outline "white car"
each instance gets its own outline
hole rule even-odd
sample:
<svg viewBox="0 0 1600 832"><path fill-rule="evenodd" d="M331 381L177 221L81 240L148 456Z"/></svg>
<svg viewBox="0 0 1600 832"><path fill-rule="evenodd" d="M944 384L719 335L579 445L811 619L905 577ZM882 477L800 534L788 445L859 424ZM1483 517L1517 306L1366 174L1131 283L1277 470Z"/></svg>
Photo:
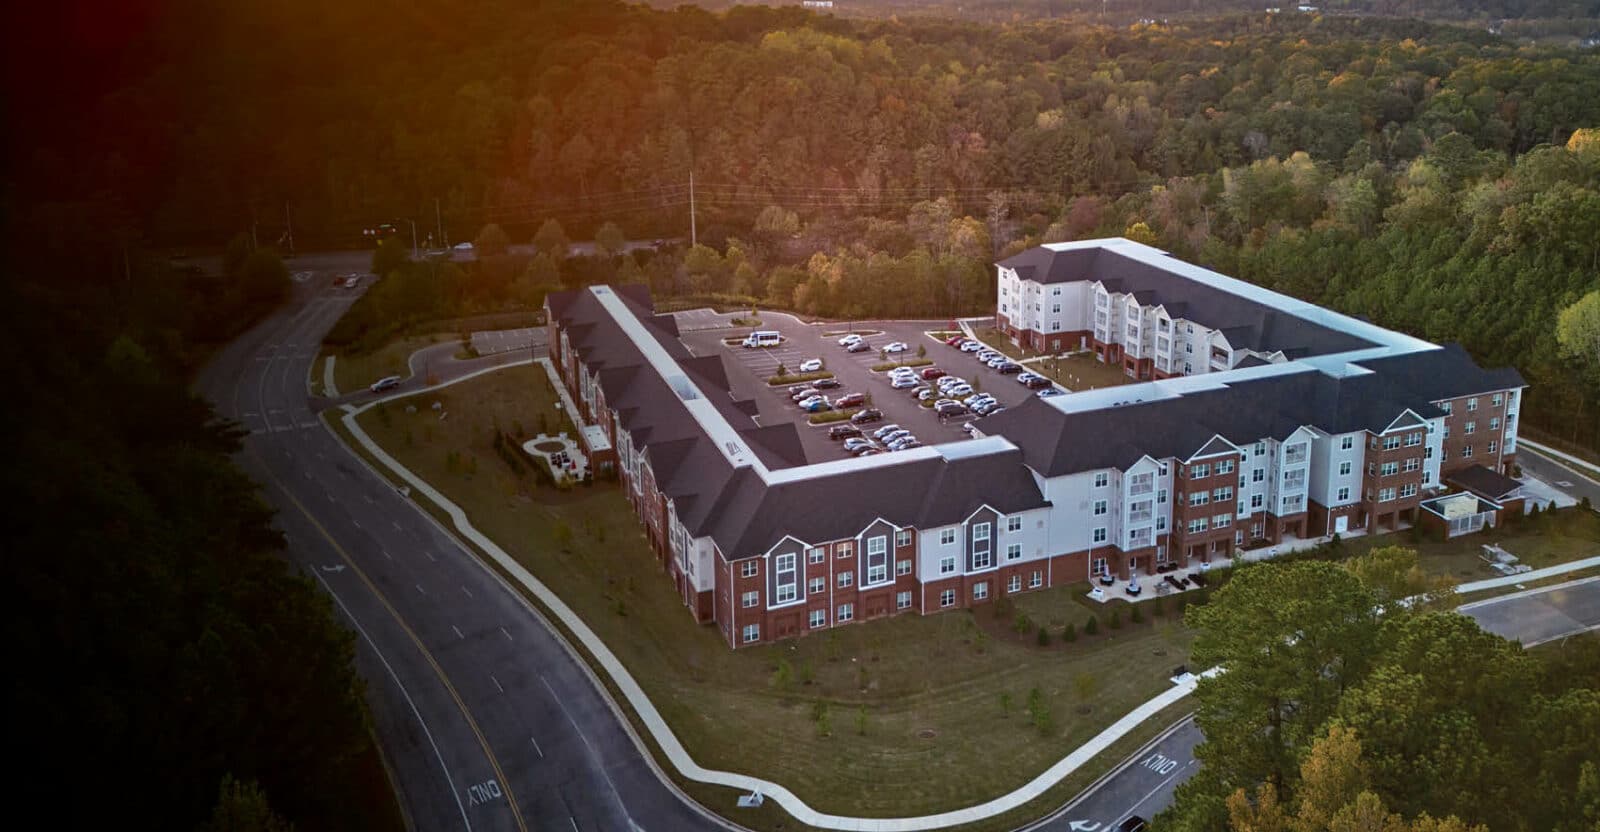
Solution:
<svg viewBox="0 0 1600 832"><path fill-rule="evenodd" d="M816 404L820 403L824 405L828 405L828 399L824 396L819 394L805 398L798 402L799 407L803 409L808 408Z"/></svg>
<svg viewBox="0 0 1600 832"><path fill-rule="evenodd" d="M849 347L862 341L863 337L858 334L851 333L839 339L838 344L843 347Z"/></svg>
<svg viewBox="0 0 1600 832"><path fill-rule="evenodd" d="M910 376L901 376L893 378L890 386L894 389L907 389L919 386L918 380Z"/></svg>
<svg viewBox="0 0 1600 832"><path fill-rule="evenodd" d="M943 391L948 396L959 398L970 395L974 392L972 387L966 384L962 384L947 389Z"/></svg>
<svg viewBox="0 0 1600 832"><path fill-rule="evenodd" d="M883 349L885 353L896 353L908 351L908 346L906 343L897 341L887 344Z"/></svg>
<svg viewBox="0 0 1600 832"><path fill-rule="evenodd" d="M969 340L964 342L960 346L960 350L964 352L977 352L986 348L984 346L981 342L974 340Z"/></svg>
<svg viewBox="0 0 1600 832"><path fill-rule="evenodd" d="M921 445L920 441L914 436L909 434L899 439L891 442L886 446L892 451L898 451L907 450Z"/></svg>
<svg viewBox="0 0 1600 832"><path fill-rule="evenodd" d="M967 384L966 380L959 377L949 376L938 379L937 386L942 390L953 387Z"/></svg>
<svg viewBox="0 0 1600 832"><path fill-rule="evenodd" d="M897 367L888 371L888 375L892 378L907 377L916 377L917 373L914 369L907 367Z"/></svg>
<svg viewBox="0 0 1600 832"><path fill-rule="evenodd" d="M886 446L890 446L904 438L912 436L911 431L902 428L884 435L881 440Z"/></svg>
<svg viewBox="0 0 1600 832"><path fill-rule="evenodd" d="M882 426L873 432L874 438L882 440L886 435L903 429L897 424L891 423Z"/></svg>
<svg viewBox="0 0 1600 832"><path fill-rule="evenodd" d="M800 372L812 372L821 371L823 367L822 359L814 358L802 362L799 366Z"/></svg>
<svg viewBox="0 0 1600 832"><path fill-rule="evenodd" d="M470 242L462 242L454 246L454 250L462 252L469 252L474 250L474 245Z"/></svg>
<svg viewBox="0 0 1600 832"><path fill-rule="evenodd" d="M400 376L387 376L373 383L370 387L371 392L377 393L389 390L398 387L402 380Z"/></svg>

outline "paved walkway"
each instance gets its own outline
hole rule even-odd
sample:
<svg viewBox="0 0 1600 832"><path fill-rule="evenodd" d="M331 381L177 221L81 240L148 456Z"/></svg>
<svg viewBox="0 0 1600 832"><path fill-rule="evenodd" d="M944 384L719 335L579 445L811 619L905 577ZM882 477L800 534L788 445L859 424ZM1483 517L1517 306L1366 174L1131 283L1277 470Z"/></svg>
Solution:
<svg viewBox="0 0 1600 832"><path fill-rule="evenodd" d="M1192 693L1199 679L1187 677L1168 690L1137 707L1018 789L980 804L943 813L903 818L863 818L821 813L780 784L744 774L704 768L691 757L636 680L610 649L562 599L471 523L466 512L387 453L360 428L357 417L373 405L456 384L503 367L489 367L422 391L403 392L358 406L346 405L343 423L357 442L374 458L448 514L457 533L473 543L565 625L622 694L669 763L682 776L693 781L764 794L804 825L823 829L868 832L920 832L971 823L1004 814L1033 801L1157 713ZM1513 576L1461 585L1457 592L1475 592L1600 565L1599 557ZM503 366L519 366L532 362L525 360ZM547 358L539 362L552 371ZM1215 667L1201 675L1219 673Z"/></svg>

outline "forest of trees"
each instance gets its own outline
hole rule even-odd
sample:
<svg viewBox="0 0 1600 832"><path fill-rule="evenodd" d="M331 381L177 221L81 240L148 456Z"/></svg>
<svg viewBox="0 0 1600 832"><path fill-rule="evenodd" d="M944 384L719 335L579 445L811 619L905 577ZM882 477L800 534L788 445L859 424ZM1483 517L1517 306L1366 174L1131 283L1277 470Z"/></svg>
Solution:
<svg viewBox="0 0 1600 832"><path fill-rule="evenodd" d="M1157 818L1156 828L1177 832L1593 832L1600 820L1600 643L1591 638L1529 652L1447 609L1450 594L1429 586L1413 550L1385 546L1341 565L1317 560L1243 567L1204 607L1192 607L1185 621L1198 629L1191 660L1202 666L1223 666L1227 672L1200 682L1195 719L1206 735L1196 752L1204 766L1177 790L1175 804ZM1429 590L1434 601L1403 605L1394 602Z"/></svg>

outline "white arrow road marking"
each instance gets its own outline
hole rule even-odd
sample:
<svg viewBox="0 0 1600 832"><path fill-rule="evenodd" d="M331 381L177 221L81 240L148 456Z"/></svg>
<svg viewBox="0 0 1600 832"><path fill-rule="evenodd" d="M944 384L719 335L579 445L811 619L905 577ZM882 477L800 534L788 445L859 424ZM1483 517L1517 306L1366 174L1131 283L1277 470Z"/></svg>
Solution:
<svg viewBox="0 0 1600 832"><path fill-rule="evenodd" d="M324 572L337 573L344 571L345 566L341 564L337 564L333 566L322 566L321 568Z"/></svg>

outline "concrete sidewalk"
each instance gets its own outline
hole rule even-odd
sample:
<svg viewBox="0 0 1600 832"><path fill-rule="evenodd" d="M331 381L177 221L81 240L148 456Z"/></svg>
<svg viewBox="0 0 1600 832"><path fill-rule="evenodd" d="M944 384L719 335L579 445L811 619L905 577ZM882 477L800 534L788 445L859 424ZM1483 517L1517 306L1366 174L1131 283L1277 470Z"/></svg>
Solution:
<svg viewBox="0 0 1600 832"><path fill-rule="evenodd" d="M801 823L814 828L868 832L918 832L962 825L1002 815L1036 799L1157 713L1192 693L1199 682L1195 677L1185 678L1170 689L1140 705L1024 785L1011 792L973 806L938 814L898 818L865 818L821 813L780 784L744 774L705 768L693 760L637 681L609 648L560 597L471 523L464 510L392 457L362 430L356 418L373 405L449 386L501 368L492 366L423 391L403 392L356 407L347 405L342 420L348 431L373 458L448 514L456 532L471 542L566 626L618 689L673 769L688 780L764 794ZM1600 565L1599 557L1511 576L1462 585L1457 592L1475 592ZM1200 675L1213 675L1221 671L1215 667ZM506 367L532 363L526 359ZM649 757L649 750L640 742L640 749Z"/></svg>

